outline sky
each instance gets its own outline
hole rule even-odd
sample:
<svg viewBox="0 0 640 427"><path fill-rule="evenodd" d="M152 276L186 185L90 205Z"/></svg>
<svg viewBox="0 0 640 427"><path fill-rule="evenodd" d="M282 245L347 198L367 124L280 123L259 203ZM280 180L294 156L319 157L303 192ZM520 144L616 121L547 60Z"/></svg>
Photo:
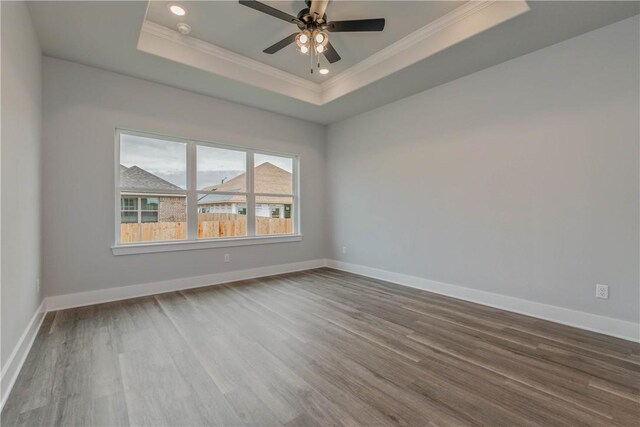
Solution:
<svg viewBox="0 0 640 427"><path fill-rule="evenodd" d="M120 155L120 163L126 167L137 166L182 188L186 188L186 143L182 143L129 135L121 134ZM230 179L245 172L246 164L245 153L238 151L205 146L198 146L197 153L198 188L219 184L223 178ZM255 166L269 162L292 173L292 159L262 154L255 154Z"/></svg>

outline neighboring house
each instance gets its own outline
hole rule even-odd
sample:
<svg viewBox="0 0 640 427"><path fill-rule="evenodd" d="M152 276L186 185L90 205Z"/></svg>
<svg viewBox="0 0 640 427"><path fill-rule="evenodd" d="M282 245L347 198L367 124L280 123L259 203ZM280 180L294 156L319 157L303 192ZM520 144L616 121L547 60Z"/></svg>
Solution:
<svg viewBox="0 0 640 427"><path fill-rule="evenodd" d="M292 194L292 173L267 162L256 167L254 173L255 192L269 194ZM198 199L198 213L222 213L245 214L247 207L245 195L225 195L207 194ZM257 196L256 205L256 217L291 218L291 212L292 198L284 196ZM204 191L246 192L246 174L243 173L221 184L204 188Z"/></svg>
<svg viewBox="0 0 640 427"><path fill-rule="evenodd" d="M177 186L135 165L128 168L120 164L121 211L121 223L175 222L186 221L186 200L185 195L147 193L134 189L159 190L181 190ZM292 174L268 162L255 167L254 178L256 192L268 194L292 194ZM215 213L246 214L247 207L245 195L227 195L207 194L198 199L198 213ZM291 218L292 197L283 196L258 196L256 203L256 217ZM246 174L244 173L224 183L203 188L203 191L246 192Z"/></svg>
<svg viewBox="0 0 640 427"><path fill-rule="evenodd" d="M128 168L120 164L120 177L121 199L121 223L177 222L186 221L186 199L184 195L148 193L134 189L161 190L180 190L179 187L135 165Z"/></svg>

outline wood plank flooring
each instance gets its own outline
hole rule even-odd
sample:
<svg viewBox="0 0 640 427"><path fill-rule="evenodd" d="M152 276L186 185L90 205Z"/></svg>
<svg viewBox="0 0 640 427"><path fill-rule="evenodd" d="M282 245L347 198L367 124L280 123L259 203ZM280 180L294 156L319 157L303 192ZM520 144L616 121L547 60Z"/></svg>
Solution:
<svg viewBox="0 0 640 427"><path fill-rule="evenodd" d="M320 269L56 312L48 314L1 416L2 425L114 426L118 425L323 426L450 426L467 425L504 426L554 425L637 426L640 419L640 345L540 320L329 269Z"/></svg>

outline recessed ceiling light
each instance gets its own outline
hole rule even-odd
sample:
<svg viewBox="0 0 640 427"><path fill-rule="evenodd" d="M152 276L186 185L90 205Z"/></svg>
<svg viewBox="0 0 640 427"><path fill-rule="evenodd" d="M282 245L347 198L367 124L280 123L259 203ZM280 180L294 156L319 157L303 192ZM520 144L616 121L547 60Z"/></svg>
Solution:
<svg viewBox="0 0 640 427"><path fill-rule="evenodd" d="M319 70L319 73L325 75L329 73L329 70L327 68L323 68Z"/></svg>
<svg viewBox="0 0 640 427"><path fill-rule="evenodd" d="M178 30L181 34L186 35L190 34L192 30L190 26L188 24L184 23L179 23L178 22L177 27Z"/></svg>
<svg viewBox="0 0 640 427"><path fill-rule="evenodd" d="M170 3L172 4L168 4L168 7L169 11L175 15L180 16L185 16L187 13L187 9L184 7L180 5L175 3Z"/></svg>

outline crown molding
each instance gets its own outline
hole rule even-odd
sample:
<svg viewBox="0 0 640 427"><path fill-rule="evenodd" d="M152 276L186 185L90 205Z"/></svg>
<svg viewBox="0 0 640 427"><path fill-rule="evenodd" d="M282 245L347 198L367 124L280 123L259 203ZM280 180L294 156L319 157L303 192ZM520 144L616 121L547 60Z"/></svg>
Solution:
<svg viewBox="0 0 640 427"><path fill-rule="evenodd" d="M351 67L321 84L303 78L196 38L183 35L178 32L147 20L143 22L138 43L138 49L171 60L316 105L325 104L392 74L486 30L528 11L529 7L525 0L500 1L496 0L473 0L466 3Z"/></svg>
<svg viewBox="0 0 640 427"><path fill-rule="evenodd" d="M473 13L475 13L494 3L497 0L482 0L478 1L470 1L421 28L388 46L321 84L323 90L327 90L339 83L341 81L350 78L391 58L397 54L403 51L414 47L444 28L457 22Z"/></svg>
<svg viewBox="0 0 640 427"><path fill-rule="evenodd" d="M479 0L468 2L419 29L321 84L323 90L322 103L325 104L427 58L458 43L530 10L525 0L504 1L488 0Z"/></svg>
<svg viewBox="0 0 640 427"><path fill-rule="evenodd" d="M137 47L139 50L169 59L177 62L260 87L314 104L320 105L321 101L322 90L319 84L215 45L193 37L183 35L176 31L152 22L145 19L142 25Z"/></svg>

